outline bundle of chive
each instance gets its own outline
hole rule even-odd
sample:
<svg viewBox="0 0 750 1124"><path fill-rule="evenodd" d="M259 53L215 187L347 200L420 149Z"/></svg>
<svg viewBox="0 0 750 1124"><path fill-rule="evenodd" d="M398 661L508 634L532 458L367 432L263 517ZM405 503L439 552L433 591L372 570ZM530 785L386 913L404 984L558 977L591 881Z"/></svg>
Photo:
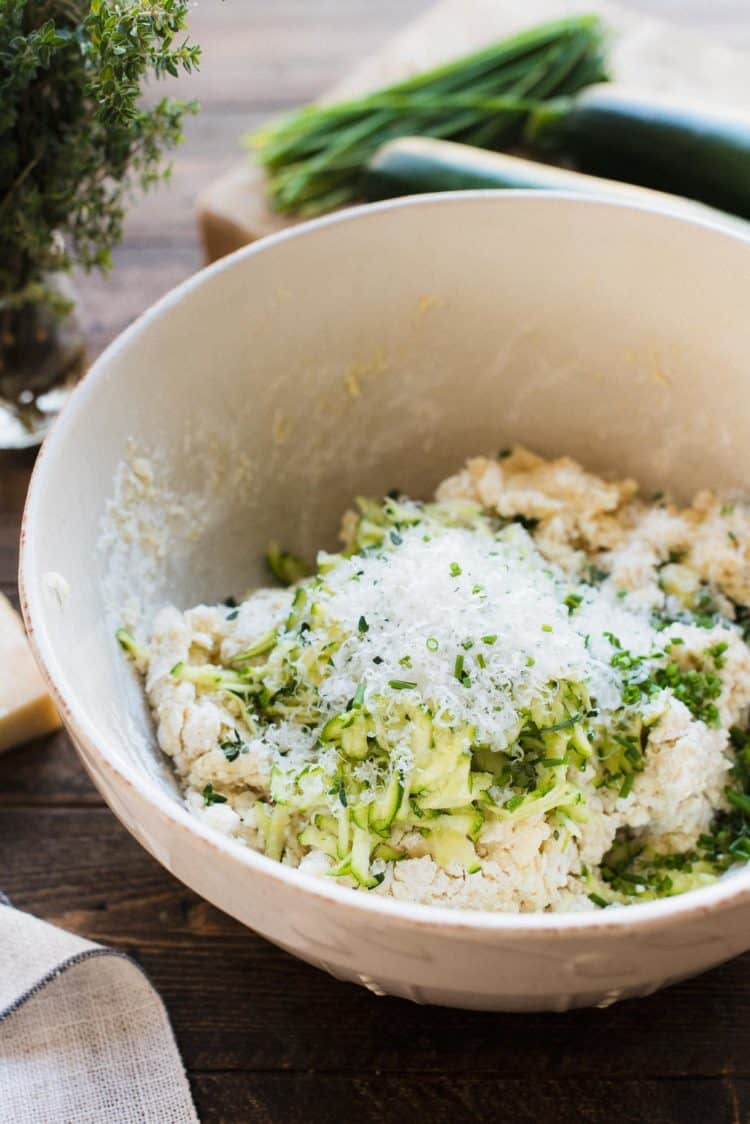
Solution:
<svg viewBox="0 0 750 1124"><path fill-rule="evenodd" d="M362 198L365 167L378 147L397 137L418 135L451 139L489 149L512 145L520 136L528 113L546 99L570 96L587 85L605 80L602 28L595 16L582 16L541 25L444 66L356 100L338 104L303 108L261 130L249 139L268 175L268 193L272 205L279 213L312 216Z"/></svg>

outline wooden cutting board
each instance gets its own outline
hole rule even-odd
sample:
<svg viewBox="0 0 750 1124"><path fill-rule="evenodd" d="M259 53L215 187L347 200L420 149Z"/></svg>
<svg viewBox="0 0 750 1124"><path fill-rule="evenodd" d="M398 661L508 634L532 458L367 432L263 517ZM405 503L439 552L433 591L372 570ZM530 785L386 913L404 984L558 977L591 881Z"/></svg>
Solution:
<svg viewBox="0 0 750 1124"><path fill-rule="evenodd" d="M612 34L610 53L612 71L618 83L652 93L676 95L750 110L750 13L744 0L650 0L647 11L659 10L662 19L645 14L638 0L626 4L603 0L523 0L442 0L402 31L385 48L362 63L349 77L325 93L323 101L359 95L464 54L503 36L548 19L594 11L601 15ZM207 261L212 261L258 238L293 225L294 221L271 212L266 202L263 173L249 157L208 188L198 199L198 224Z"/></svg>

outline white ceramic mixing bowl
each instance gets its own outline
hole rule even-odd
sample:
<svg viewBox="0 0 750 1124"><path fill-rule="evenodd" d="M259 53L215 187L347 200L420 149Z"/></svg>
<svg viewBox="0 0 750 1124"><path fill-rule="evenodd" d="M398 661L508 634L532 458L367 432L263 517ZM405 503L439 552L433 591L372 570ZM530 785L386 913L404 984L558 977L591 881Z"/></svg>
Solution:
<svg viewBox="0 0 750 1124"><path fill-rule="evenodd" d="M544 454L569 453L595 470L636 476L647 491L668 487L683 499L702 486L741 487L750 481L750 243L705 226L619 205L537 194L479 192L404 200L337 215L251 246L194 277L159 303L109 348L80 386L42 451L29 492L22 559L23 607L35 650L68 728L93 779L120 820L177 878L272 941L341 978L423 1002L506 1010L559 1009L640 994L720 962L750 946L750 870L679 898L590 914L514 916L445 911L387 900L299 874L209 830L184 810L157 748L136 678L112 635L122 609L218 600L262 580L261 555L271 537L305 556L334 543L339 516L356 493L380 495L394 486L424 496L468 455L521 441Z"/></svg>

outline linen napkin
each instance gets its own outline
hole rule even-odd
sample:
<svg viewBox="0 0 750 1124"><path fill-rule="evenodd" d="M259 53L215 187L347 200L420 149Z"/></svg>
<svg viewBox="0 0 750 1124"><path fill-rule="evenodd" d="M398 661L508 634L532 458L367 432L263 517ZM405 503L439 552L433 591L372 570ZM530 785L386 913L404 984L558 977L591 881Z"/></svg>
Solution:
<svg viewBox="0 0 750 1124"><path fill-rule="evenodd" d="M0 1124L199 1124L188 1083L164 1005L137 963L125 955L66 932L15 909L0 894Z"/></svg>

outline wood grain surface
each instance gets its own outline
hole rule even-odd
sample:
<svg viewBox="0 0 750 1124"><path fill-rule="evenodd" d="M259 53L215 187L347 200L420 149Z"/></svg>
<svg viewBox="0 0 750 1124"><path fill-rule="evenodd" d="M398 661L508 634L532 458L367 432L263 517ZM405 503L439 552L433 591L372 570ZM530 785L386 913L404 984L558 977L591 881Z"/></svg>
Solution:
<svg viewBox="0 0 750 1124"><path fill-rule="evenodd" d="M750 955L655 996L602 1010L557 1015L509 1016L423 1008L340 983L276 949L192 894L145 853L108 811L89 782L65 733L0 757L0 886L19 907L88 937L128 951L142 963L167 1004L204 1124L293 1124L500 1121L510 1124L739 1124L750 1120ZM271 111L315 96L428 4L418 0L204 0L194 9L193 30L206 49L202 74L181 89L203 100L203 115L188 124L171 186L135 208L110 281L84 281L85 315L94 354L147 305L200 265L192 208L196 193L236 160L238 135ZM0 470L0 588L15 598L18 527L33 454L5 455Z"/></svg>

